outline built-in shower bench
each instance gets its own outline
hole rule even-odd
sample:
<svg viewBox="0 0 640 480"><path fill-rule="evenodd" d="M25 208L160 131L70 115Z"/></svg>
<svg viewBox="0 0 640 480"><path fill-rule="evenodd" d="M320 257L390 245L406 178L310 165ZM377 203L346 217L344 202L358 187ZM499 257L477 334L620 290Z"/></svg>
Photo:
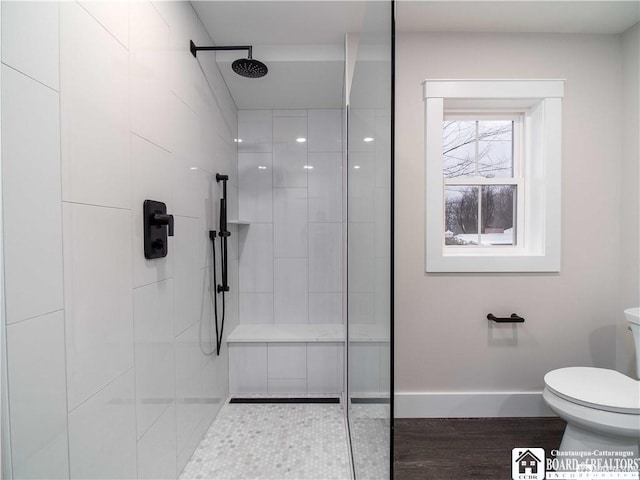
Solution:
<svg viewBox="0 0 640 480"><path fill-rule="evenodd" d="M229 348L229 386L231 395L259 394L339 394L343 392L344 354L346 327L342 324L240 324L229 334L227 341ZM388 358L389 336L385 329L373 324L351 326L349 330L351 353L357 360L355 368L366 368L362 373L356 372L356 384L362 384L362 391L379 391L379 370L384 363L381 359ZM377 385L368 385L371 381Z"/></svg>
<svg viewBox="0 0 640 480"><path fill-rule="evenodd" d="M306 343L315 342L342 342L345 338L344 332L345 328L343 324L240 324L231 332L227 339L227 343L281 343L302 342Z"/></svg>

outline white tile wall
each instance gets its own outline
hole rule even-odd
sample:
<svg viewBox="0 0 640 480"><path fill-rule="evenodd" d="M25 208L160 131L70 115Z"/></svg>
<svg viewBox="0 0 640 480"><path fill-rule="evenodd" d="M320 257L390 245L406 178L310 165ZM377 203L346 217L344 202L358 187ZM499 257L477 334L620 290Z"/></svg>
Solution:
<svg viewBox="0 0 640 480"><path fill-rule="evenodd" d="M239 219L252 222L273 222L272 187L272 162L270 153L240 153L238 156L239 194L242 201L239 206Z"/></svg>
<svg viewBox="0 0 640 480"><path fill-rule="evenodd" d="M307 187L307 149L307 117L275 117L273 121L273 186L281 188L288 187Z"/></svg>
<svg viewBox="0 0 640 480"><path fill-rule="evenodd" d="M313 344L309 343L306 348L307 352L307 383L308 393L332 393L341 392L343 388L343 354L344 348L342 344Z"/></svg>
<svg viewBox="0 0 640 480"><path fill-rule="evenodd" d="M374 222L375 218L375 190L374 186L375 180L375 154L366 152L351 152L349 158L349 178L348 193L349 211L348 218L350 223L361 222Z"/></svg>
<svg viewBox="0 0 640 480"><path fill-rule="evenodd" d="M122 44L125 48L129 46L129 6L128 2L104 2L80 1L79 3L113 36Z"/></svg>
<svg viewBox="0 0 640 480"><path fill-rule="evenodd" d="M134 377L133 370L129 370L85 402L69 413L69 440L70 474L71 479L111 478L116 479L130 479L136 477L136 457L135 404Z"/></svg>
<svg viewBox="0 0 640 480"><path fill-rule="evenodd" d="M273 324L273 293L241 293L239 300L239 316L243 319L243 323L256 324Z"/></svg>
<svg viewBox="0 0 640 480"><path fill-rule="evenodd" d="M11 445L13 473L15 478L68 478L69 473L68 460L64 330L64 316L62 310L12 325L7 328L8 362L9 401L11 406Z"/></svg>
<svg viewBox="0 0 640 480"><path fill-rule="evenodd" d="M342 222L342 179L343 175L342 162L342 154L337 152L329 153L310 153L308 155L308 164L314 167L308 171L309 222Z"/></svg>
<svg viewBox="0 0 640 480"><path fill-rule="evenodd" d="M133 247L133 283L135 287L170 278L173 274L173 265L174 249L169 249L167 257L159 259L147 260L144 256L144 245L143 218L143 202L148 199L163 202L167 204L168 213L172 213L172 180L171 173L173 168L171 154L137 135L131 134L132 187L132 217Z"/></svg>
<svg viewBox="0 0 640 480"><path fill-rule="evenodd" d="M256 343L254 344L232 344L229 348L229 389L231 394L253 394L268 393L268 385L267 360L268 356L266 343Z"/></svg>
<svg viewBox="0 0 640 480"><path fill-rule="evenodd" d="M60 59L61 97L62 183L63 199L67 201L125 208L129 208L131 201L130 186L131 182L129 108L129 58L127 49L106 30L96 23L95 19L78 4L63 2L60 6Z"/></svg>
<svg viewBox="0 0 640 480"><path fill-rule="evenodd" d="M204 360L200 350L199 339L199 324L196 323L175 338L175 372L177 435L177 446L179 459L185 456L187 451L197 435L196 431L202 417L202 406L200 402L201 394L201 372Z"/></svg>
<svg viewBox="0 0 640 480"><path fill-rule="evenodd" d="M308 256L308 236L309 232L308 217L307 188L273 188L273 215L274 237L274 254L275 258L290 257L296 257L300 258Z"/></svg>
<svg viewBox="0 0 640 480"><path fill-rule="evenodd" d="M267 361L268 367L268 377L270 381L273 379L306 379L306 347L304 343L270 343L268 346L268 357Z"/></svg>
<svg viewBox="0 0 640 480"><path fill-rule="evenodd" d="M240 218L251 221L250 225L240 228L239 255L240 263L239 278L241 295L239 311L241 323L342 323L342 110L311 110L240 111L238 118L238 135L243 141L238 145L241 152L239 162L240 196L239 200ZM269 346L269 372L251 372L249 368L235 365L250 365L248 358L255 359L263 350L253 345L233 345L231 349L230 366L234 383L231 390L236 393L272 393L341 392L343 379L335 377L336 359L323 366L322 350L312 350L315 363L309 363L307 345L289 346ZM294 362L301 370L293 374L287 370ZM296 350L295 361L282 353ZM296 138L305 138L307 142L297 142Z"/></svg>
<svg viewBox="0 0 640 480"><path fill-rule="evenodd" d="M238 153L259 152L273 152L273 135L272 112L269 110L240 110L238 113Z"/></svg>
<svg viewBox="0 0 640 480"><path fill-rule="evenodd" d="M9 366L15 384L10 414L14 437L14 465L16 476L48 478L64 477L81 478L136 478L167 478L176 478L229 391L225 346L220 357L206 357L197 341L201 319L205 337L211 330L209 230L216 224L219 186L208 172L229 173L229 214L237 218L238 181L236 167L237 110L212 56L203 64L208 80L187 48L191 38L202 44L212 43L189 2L131 2L33 3L11 2L2 5L3 157L5 248L18 263L7 262L7 299L11 336L8 347L13 366ZM141 205L145 198L164 201L176 219L176 237L169 240L169 255L165 260L145 261L142 254ZM238 321L238 236L234 226L229 248L232 292L227 297L227 335ZM21 391L21 379L30 382L30 391Z"/></svg>
<svg viewBox="0 0 640 480"><path fill-rule="evenodd" d="M146 2L131 2L130 7L130 13L131 23L136 27L131 29L130 45L131 113L131 131L166 149L170 148L168 142L171 120L170 112L169 47L169 28L161 16L151 4ZM99 2L89 2L94 5Z"/></svg>
<svg viewBox="0 0 640 480"><path fill-rule="evenodd" d="M339 292L328 293L324 292L309 292L309 323L323 323L338 324L342 323L342 308L343 294Z"/></svg>
<svg viewBox="0 0 640 480"><path fill-rule="evenodd" d="M342 122L343 112L339 109L328 109L320 110L317 109L309 111L308 121L309 131L309 141L308 146L309 152L342 152Z"/></svg>
<svg viewBox="0 0 640 480"><path fill-rule="evenodd" d="M192 325L199 321L204 293L204 288L202 283L198 249L193 247L200 244L198 235L203 233L198 229L198 220L188 217L174 216L174 237L169 239L169 247L174 253L174 264L175 334L179 334Z"/></svg>
<svg viewBox="0 0 640 480"><path fill-rule="evenodd" d="M374 277L375 269L372 260L374 257L374 223L349 223L349 234L350 236L349 247L358 247L349 249L349 265L348 269L350 273L349 280L349 284L350 292L359 293L374 292Z"/></svg>
<svg viewBox="0 0 640 480"><path fill-rule="evenodd" d="M175 378L167 372L174 372L173 279L163 281L136 288L134 292L135 357L137 433L139 439L173 402L175 390Z"/></svg>
<svg viewBox="0 0 640 480"><path fill-rule="evenodd" d="M239 273L240 293L255 292L273 292L274 273L273 248L273 224L252 224L247 227L240 228L238 232L239 241Z"/></svg>
<svg viewBox="0 0 640 480"><path fill-rule="evenodd" d="M22 2L15 1L2 3L2 62L32 78L54 89L59 91L59 5L54 2ZM10 97L2 95L5 99Z"/></svg>
<svg viewBox="0 0 640 480"><path fill-rule="evenodd" d="M2 132L4 223L4 233L7 324L62 309L63 304L61 207L60 202L60 178L59 95L55 91L2 64Z"/></svg>
<svg viewBox="0 0 640 480"><path fill-rule="evenodd" d="M131 237L131 212L127 210L65 203L63 209L65 308L69 408L74 408L105 385L133 366L133 307Z"/></svg>
<svg viewBox="0 0 640 480"><path fill-rule="evenodd" d="M306 258L276 258L274 261L274 323L308 323L308 263Z"/></svg>
<svg viewBox="0 0 640 480"><path fill-rule="evenodd" d="M176 463L176 424L175 405L171 404L137 443L138 456L137 460L138 478L151 480L156 479L175 479L178 473Z"/></svg>
<svg viewBox="0 0 640 480"><path fill-rule="evenodd" d="M314 292L342 292L342 223L311 223L309 226L309 291Z"/></svg>

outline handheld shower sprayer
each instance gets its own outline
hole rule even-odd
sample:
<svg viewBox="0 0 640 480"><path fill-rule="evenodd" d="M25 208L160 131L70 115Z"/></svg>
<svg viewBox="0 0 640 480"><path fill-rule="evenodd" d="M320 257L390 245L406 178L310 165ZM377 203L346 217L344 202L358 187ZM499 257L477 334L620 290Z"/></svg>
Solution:
<svg viewBox="0 0 640 480"><path fill-rule="evenodd" d="M214 308L214 312L216 339L216 354L220 356L220 351L222 343L225 318L226 314L225 293L230 290L228 283L228 268L227 239L231 234L228 229L227 222L227 187L228 175L216 174L216 180L218 183L222 182L223 193L220 202L219 225L219 232L213 230L209 232L209 237L212 243L213 264ZM222 278L222 283L218 285L217 278L216 245L216 238L220 239L221 272ZM220 322L218 314L218 295L221 294L222 311Z"/></svg>

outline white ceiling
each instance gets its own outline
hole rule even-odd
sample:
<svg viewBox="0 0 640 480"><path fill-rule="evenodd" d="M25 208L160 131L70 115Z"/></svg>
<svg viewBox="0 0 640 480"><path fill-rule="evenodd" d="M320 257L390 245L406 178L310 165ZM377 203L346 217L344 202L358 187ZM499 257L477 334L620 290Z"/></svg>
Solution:
<svg viewBox="0 0 640 480"><path fill-rule="evenodd" d="M191 1L215 45L253 45L253 57L267 64L270 73L261 79L245 79L233 73L230 67L231 61L246 54L242 52L225 52L217 54L218 65L239 109L272 108L338 108L342 101L344 33L360 31L368 2L321 0L275 1L216 0L212 1ZM640 20L640 0L465 0L398 0L396 14L396 28L398 32L478 32L579 33L614 34L623 32Z"/></svg>
<svg viewBox="0 0 640 480"><path fill-rule="evenodd" d="M408 32L502 32L533 33L580 33L615 34L623 32L640 21L640 0L608 0L592 1L574 0L552 1L545 0L461 1L452 0L428 1L407 0L398 2L397 13L397 31Z"/></svg>

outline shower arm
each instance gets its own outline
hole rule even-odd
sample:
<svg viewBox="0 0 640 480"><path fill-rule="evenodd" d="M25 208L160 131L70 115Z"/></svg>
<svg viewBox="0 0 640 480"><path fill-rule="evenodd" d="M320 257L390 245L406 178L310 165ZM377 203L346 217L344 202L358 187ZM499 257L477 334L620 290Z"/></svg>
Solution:
<svg viewBox="0 0 640 480"><path fill-rule="evenodd" d="M244 50L248 50L248 59L252 59L252 46L209 46L205 47L201 46L196 46L192 40L190 40L190 50L193 56L197 58L197 51L225 51Z"/></svg>

